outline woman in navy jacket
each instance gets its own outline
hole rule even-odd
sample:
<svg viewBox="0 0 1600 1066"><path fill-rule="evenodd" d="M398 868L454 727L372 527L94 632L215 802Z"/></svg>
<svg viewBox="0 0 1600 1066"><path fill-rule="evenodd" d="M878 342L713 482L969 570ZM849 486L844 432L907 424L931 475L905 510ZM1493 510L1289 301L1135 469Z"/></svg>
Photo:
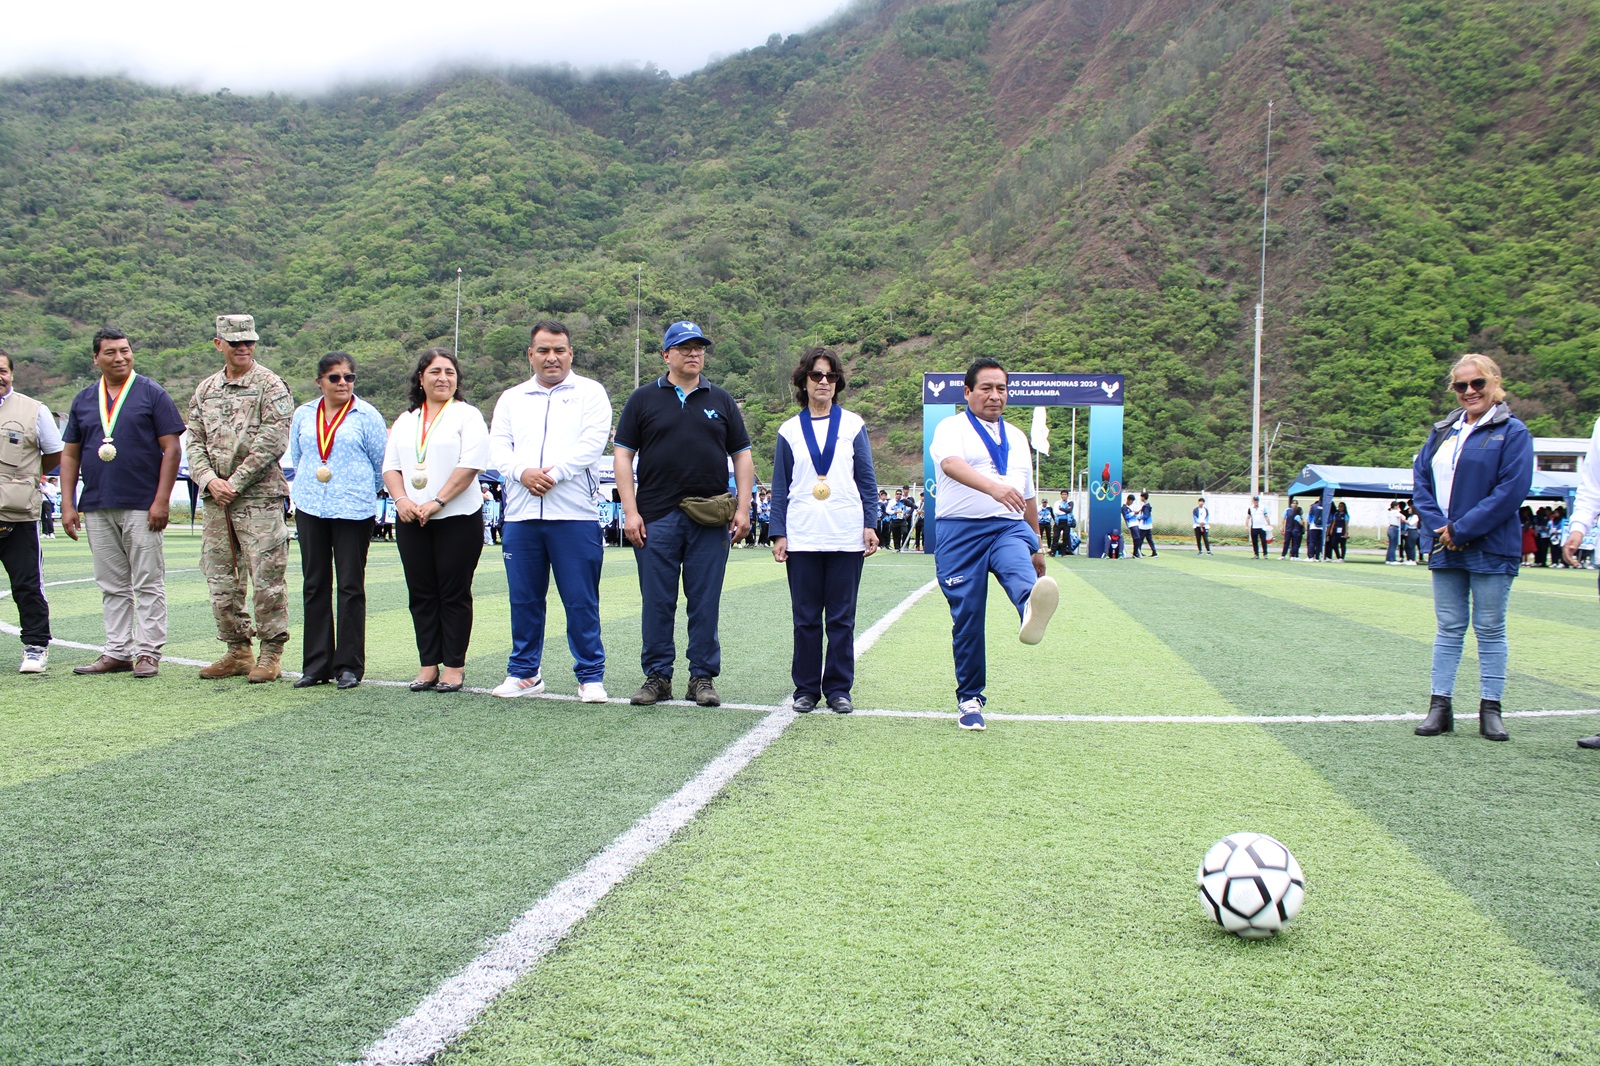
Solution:
<svg viewBox="0 0 1600 1066"><path fill-rule="evenodd" d="M1534 464L1532 434L1507 408L1498 364L1481 354L1463 355L1451 369L1449 388L1457 394L1459 409L1436 424L1414 462L1414 503L1424 528L1434 531L1435 546L1429 557L1437 624L1432 660L1431 697L1428 714L1415 731L1419 736L1435 736L1453 729L1451 697L1469 617L1477 638L1480 669L1480 734L1489 740L1508 740L1500 711L1508 656L1505 622L1509 591L1522 559L1522 536L1518 510L1530 491Z"/></svg>

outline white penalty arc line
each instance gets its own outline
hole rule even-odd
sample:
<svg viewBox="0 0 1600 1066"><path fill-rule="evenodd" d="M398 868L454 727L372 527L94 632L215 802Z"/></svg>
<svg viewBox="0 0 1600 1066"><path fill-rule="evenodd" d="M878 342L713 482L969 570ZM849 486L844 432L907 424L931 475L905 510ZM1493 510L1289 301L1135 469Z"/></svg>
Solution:
<svg viewBox="0 0 1600 1066"><path fill-rule="evenodd" d="M771 745L797 717L789 708L766 709L771 713L721 753L677 793L663 801L587 863L582 870L559 883L476 958L423 999L412 1013L399 1021L364 1051L360 1066L414 1066L428 1062L459 1038L494 1000L547 956L610 890L693 819L733 778ZM909 595L854 642L857 655L863 654L905 613L937 585L931 581Z"/></svg>

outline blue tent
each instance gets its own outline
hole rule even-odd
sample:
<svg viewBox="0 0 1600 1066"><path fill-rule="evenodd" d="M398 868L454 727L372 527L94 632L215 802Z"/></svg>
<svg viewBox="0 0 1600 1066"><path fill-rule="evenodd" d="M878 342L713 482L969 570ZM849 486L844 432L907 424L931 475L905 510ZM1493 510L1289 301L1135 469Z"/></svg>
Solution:
<svg viewBox="0 0 1600 1066"><path fill-rule="evenodd" d="M1352 467L1311 465L1305 467L1286 493L1290 497L1314 495L1323 497L1325 507L1334 495L1370 498L1410 498L1413 494L1413 480L1411 468ZM1566 500L1576 491L1576 474L1536 470L1529 499Z"/></svg>

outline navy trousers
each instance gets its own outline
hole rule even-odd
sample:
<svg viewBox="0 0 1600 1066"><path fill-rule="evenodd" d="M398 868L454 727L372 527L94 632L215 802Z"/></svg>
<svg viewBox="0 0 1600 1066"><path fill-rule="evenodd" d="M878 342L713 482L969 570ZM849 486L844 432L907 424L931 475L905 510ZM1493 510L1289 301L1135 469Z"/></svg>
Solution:
<svg viewBox="0 0 1600 1066"><path fill-rule="evenodd" d="M837 696L850 697L854 674L854 628L859 588L864 562L863 552L789 552L786 567L791 596L793 629L792 677L795 695L830 699Z"/></svg>
<svg viewBox="0 0 1600 1066"><path fill-rule="evenodd" d="M553 572L566 617L567 639L578 683L603 682L605 662L599 611L599 588L604 550L600 528L596 522L581 520L525 520L506 522L502 530L502 557L506 569L511 610L512 649L507 668L508 676L530 679L540 673L546 633L548 589Z"/></svg>
<svg viewBox="0 0 1600 1066"><path fill-rule="evenodd" d="M678 509L647 524L645 545L635 549L641 595L641 668L646 676L672 677L676 654L674 631L680 578L686 606L688 635L687 653L691 676L714 677L720 675L720 650L718 632L721 591L730 549L730 536L726 526L701 526Z"/></svg>
<svg viewBox="0 0 1600 1066"><path fill-rule="evenodd" d="M1030 558L1039 547L1038 538L1023 521L1007 518L983 519L939 519L935 572L951 610L954 660L958 703L970 698L981 698L986 684L985 624L989 573L993 573L1020 616L1037 578Z"/></svg>

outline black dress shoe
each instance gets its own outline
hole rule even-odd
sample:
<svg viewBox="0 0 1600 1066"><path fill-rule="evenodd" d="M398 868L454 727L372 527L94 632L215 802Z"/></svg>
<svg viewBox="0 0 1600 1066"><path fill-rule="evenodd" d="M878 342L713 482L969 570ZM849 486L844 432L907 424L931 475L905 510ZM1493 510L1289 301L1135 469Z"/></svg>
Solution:
<svg viewBox="0 0 1600 1066"><path fill-rule="evenodd" d="M308 674L304 674L293 683L293 688L305 688L328 683L329 679Z"/></svg>
<svg viewBox="0 0 1600 1066"><path fill-rule="evenodd" d="M433 690L439 693L454 693L462 691L464 687L464 678L462 682L448 683L439 682L434 685Z"/></svg>
<svg viewBox="0 0 1600 1066"><path fill-rule="evenodd" d="M440 686L437 676L436 678L425 680L415 680L409 684L409 690L413 692L420 692L433 690Z"/></svg>
<svg viewBox="0 0 1600 1066"><path fill-rule="evenodd" d="M1480 734L1485 738L1492 741L1509 741L1509 735L1504 728L1500 701L1484 699L1480 701L1479 715L1480 719Z"/></svg>
<svg viewBox="0 0 1600 1066"><path fill-rule="evenodd" d="M1591 749L1600 749L1600 733L1589 737L1582 738L1577 741L1577 745L1582 748Z"/></svg>
<svg viewBox="0 0 1600 1066"><path fill-rule="evenodd" d="M351 670L345 669L340 671L337 677L337 688L341 690L357 687L360 683L360 678Z"/></svg>
<svg viewBox="0 0 1600 1066"><path fill-rule="evenodd" d="M1453 731L1453 717L1451 696L1431 695L1428 713L1423 721L1415 728L1414 733L1419 736L1435 736Z"/></svg>
<svg viewBox="0 0 1600 1066"><path fill-rule="evenodd" d="M852 703L848 696L838 695L827 699L827 706L835 713L840 714L848 714L853 713L854 708Z"/></svg>
<svg viewBox="0 0 1600 1066"><path fill-rule="evenodd" d="M817 698L807 695L797 695L792 698L792 704L793 710L797 713L809 713L815 710L817 705Z"/></svg>

